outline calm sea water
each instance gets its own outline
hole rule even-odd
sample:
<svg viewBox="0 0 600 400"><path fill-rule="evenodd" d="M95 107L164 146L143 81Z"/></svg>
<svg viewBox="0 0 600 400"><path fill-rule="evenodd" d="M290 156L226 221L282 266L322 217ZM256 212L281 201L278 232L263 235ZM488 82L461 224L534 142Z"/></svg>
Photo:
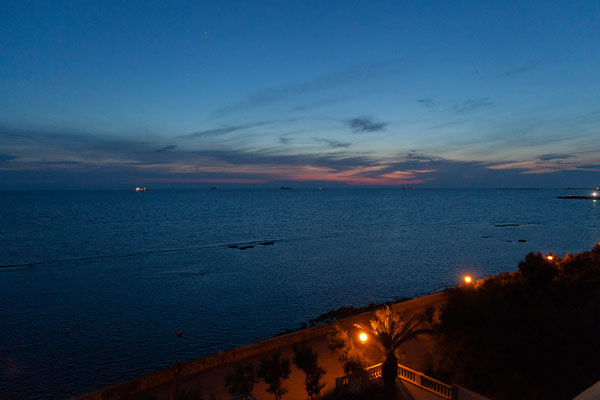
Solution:
<svg viewBox="0 0 600 400"><path fill-rule="evenodd" d="M122 192L118 191L0 192L0 265L30 265L24 267L0 268L0 397L24 399L64 398L112 384L171 365L177 359L186 360L270 337L339 306L357 306L425 293L457 283L465 272L480 277L516 269L517 263L530 251L563 253L589 250L600 238L600 203L587 200L558 200L554 196L577 191L457 190L231 190ZM273 240L274 245L238 250L228 245ZM519 224L511 227L495 227L499 224Z"/></svg>

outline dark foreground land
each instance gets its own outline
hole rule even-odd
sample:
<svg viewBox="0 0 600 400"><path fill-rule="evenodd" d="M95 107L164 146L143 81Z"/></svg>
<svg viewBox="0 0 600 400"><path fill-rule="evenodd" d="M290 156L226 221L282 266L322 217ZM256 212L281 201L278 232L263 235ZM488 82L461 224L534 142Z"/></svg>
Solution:
<svg viewBox="0 0 600 400"><path fill-rule="evenodd" d="M600 243L591 250L577 255L567 254L564 258L531 253L519 264L517 273L506 273L484 279L471 286L464 285L446 291L447 302L441 313L434 317L437 328L438 350L434 352L435 369L439 377L449 382L458 383L496 399L570 399L600 380L600 268Z"/></svg>
<svg viewBox="0 0 600 400"><path fill-rule="evenodd" d="M483 279L427 296L394 304L391 309L404 318L417 313L423 315L431 334L409 341L399 349L398 358L402 364L450 384L459 385L494 399L571 399L600 379L600 243L588 252L562 257L530 253L518 266L518 271ZM237 366L256 368L275 353L288 360L294 359L294 348L300 344L307 345L316 353L318 366L324 370L319 398L334 400L366 398L374 399L381 398L380 387L372 382L366 385L363 393L336 392L334 379L347 373L346 367L328 348L335 328L351 329L356 323L367 324L373 313L369 312L305 329L265 341L189 362L182 365L178 386L179 399L228 399L232 396L225 383ZM168 369L119 385L86 395L83 399L109 399L134 398L140 400L172 399L173 369ZM283 399L307 399L305 375L292 364L288 376L282 379ZM257 379L250 390L257 399L274 398L264 381ZM365 366L382 362L382 354L368 350L365 354ZM332 314L323 317L330 320L337 316Z"/></svg>

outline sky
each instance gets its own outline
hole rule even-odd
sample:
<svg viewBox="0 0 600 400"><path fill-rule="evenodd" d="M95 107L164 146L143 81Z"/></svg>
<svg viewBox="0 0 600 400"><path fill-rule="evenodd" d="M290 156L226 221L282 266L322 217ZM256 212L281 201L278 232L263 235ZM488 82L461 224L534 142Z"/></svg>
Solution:
<svg viewBox="0 0 600 400"><path fill-rule="evenodd" d="M144 186L151 188L256 187L356 187L369 186L462 187L588 187L600 185L600 2L594 1L294 1L35 1L0 1L0 189L125 188Z"/></svg>

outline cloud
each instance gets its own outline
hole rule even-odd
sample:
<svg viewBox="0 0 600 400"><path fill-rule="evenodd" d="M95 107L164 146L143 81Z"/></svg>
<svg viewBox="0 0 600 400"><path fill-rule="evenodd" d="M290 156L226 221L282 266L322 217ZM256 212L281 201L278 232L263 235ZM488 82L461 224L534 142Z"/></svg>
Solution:
<svg viewBox="0 0 600 400"><path fill-rule="evenodd" d="M539 161L547 161L562 160L566 159L573 158L576 156L572 154L564 154L552 153L550 154L545 154L538 157Z"/></svg>
<svg viewBox="0 0 600 400"><path fill-rule="evenodd" d="M21 187L28 184L32 187L71 187L78 185L96 185L104 187L130 186L144 180L157 179L164 183L171 182L237 182L316 181L339 182L356 185L412 185L421 184L439 187L505 187L594 185L593 181L600 181L600 174L592 156L585 158L587 165L578 165L570 154L549 153L523 161L486 161L450 159L416 149L407 152L382 155L354 149L349 143L323 138L309 138L316 143L323 143L323 147L285 146L234 148L208 148L196 149L164 144L164 138L125 139L125 136L106 136L59 131L55 132L26 131L19 134L2 134L3 152L0 156L0 180L2 187ZM288 144L290 139L281 135L279 143ZM563 163L572 158L574 163Z"/></svg>
<svg viewBox="0 0 600 400"><path fill-rule="evenodd" d="M1 163L12 160L16 159L17 157L12 156L7 154L0 153L0 163Z"/></svg>
<svg viewBox="0 0 600 400"><path fill-rule="evenodd" d="M286 111L291 112L301 112L306 111L317 108L345 101L354 98L360 97L361 95L357 93L343 95L327 97L314 101L306 101L297 105L291 107Z"/></svg>
<svg viewBox="0 0 600 400"><path fill-rule="evenodd" d="M6 135L2 133L4 145L17 159L10 163L2 163L2 169L31 169L56 168L69 165L71 169L110 165L125 165L134 166L167 163L175 150L165 150L152 141L132 138L128 138L124 135L117 136L113 135L109 136L101 134L77 133L66 129L57 131L18 131Z"/></svg>
<svg viewBox="0 0 600 400"><path fill-rule="evenodd" d="M439 123L428 127L429 130L435 130L442 129L448 127L464 124L467 122L467 119L458 119L460 120L455 120Z"/></svg>
<svg viewBox="0 0 600 400"><path fill-rule="evenodd" d="M417 100L417 103L422 106L428 109L433 110L436 108L436 102L431 98L422 98Z"/></svg>
<svg viewBox="0 0 600 400"><path fill-rule="evenodd" d="M39 164L46 165L78 165L85 164L79 161L65 160L59 160L57 161L40 161Z"/></svg>
<svg viewBox="0 0 600 400"><path fill-rule="evenodd" d="M185 140L204 137L211 136L219 136L227 134L232 132L249 129L276 123L281 121L262 121L260 122L250 123L238 125L226 126L204 130L188 134L181 135L176 137L176 139L181 140Z"/></svg>
<svg viewBox="0 0 600 400"><path fill-rule="evenodd" d="M448 185L453 186L456 181L467 179L474 174L480 175L487 173L486 168L488 164L483 162L473 161L457 161L411 151L405 154L401 154L394 160L384 163L380 163L379 168L367 171L361 172L360 176L376 179L393 176L406 178L410 177L413 179L425 182L436 182L440 186Z"/></svg>
<svg viewBox="0 0 600 400"><path fill-rule="evenodd" d="M499 77L509 77L527 72L538 67L548 60L548 58L539 58L532 61L526 64L516 68L502 72L502 73L498 74Z"/></svg>
<svg viewBox="0 0 600 400"><path fill-rule="evenodd" d="M372 164L371 158L342 152L287 154L280 149L208 149L204 150L180 149L174 145L159 147L153 142L132 139L126 140L121 137L110 137L60 132L43 132L29 131L22 135L5 135L5 144L16 151L11 151L14 155L0 155L0 160L19 160L10 164L12 169L25 168L41 168L45 165L70 163L74 164L103 166L110 165L118 165L136 167L161 166L165 170L177 166L185 166L194 169L209 167L217 168L223 164L238 165L277 165L292 166L311 165L337 170ZM347 147L346 143L323 139L323 143L327 143L328 147L341 149ZM289 138L281 137L279 142L287 142Z"/></svg>
<svg viewBox="0 0 600 400"><path fill-rule="evenodd" d="M371 118L367 117L357 117L359 118L354 118L348 121L349 126L354 133L367 133L383 131L388 123L378 122L374 122Z"/></svg>
<svg viewBox="0 0 600 400"><path fill-rule="evenodd" d="M168 145L159 149L155 150L156 153L162 153L170 151L175 149L176 147L176 145Z"/></svg>
<svg viewBox="0 0 600 400"><path fill-rule="evenodd" d="M577 167L578 169L585 170L596 171L600 171L600 164L588 164L584 165L581 165Z"/></svg>
<svg viewBox="0 0 600 400"><path fill-rule="evenodd" d="M411 150L404 156L406 160L412 161L425 162L431 162L436 161L441 159L441 158L422 154L420 151L416 150Z"/></svg>
<svg viewBox="0 0 600 400"><path fill-rule="evenodd" d="M256 92L237 102L220 108L214 112L218 115L223 115L242 111L246 111L265 106L282 103L291 100L295 100L305 95L329 90L338 89L342 86L349 84L354 84L358 81L362 80L366 80L397 74L400 70L394 61L377 64L359 65L351 67L347 69L320 76L313 79L298 83L293 83L277 87ZM327 104L335 99L324 100Z"/></svg>
<svg viewBox="0 0 600 400"><path fill-rule="evenodd" d="M368 167L378 165L378 160L368 157L341 152L321 154L317 153L315 154L306 153L302 154L283 154L274 152L266 151L230 150L216 150L212 151L195 151L180 155L181 160L190 160L201 161L210 165L221 165L226 164L230 165L263 166L288 167L305 166L326 168L336 171L343 171L352 169L358 167Z"/></svg>
<svg viewBox="0 0 600 400"><path fill-rule="evenodd" d="M291 140L290 138L284 137L279 137L278 140L279 143L286 145L290 144Z"/></svg>
<svg viewBox="0 0 600 400"><path fill-rule="evenodd" d="M349 148L352 144L350 143L327 139L313 138L314 142L322 143L326 144L329 148Z"/></svg>
<svg viewBox="0 0 600 400"><path fill-rule="evenodd" d="M490 108L495 104L487 97L482 97L480 98L471 98L459 103L455 103L450 109L456 113L463 113ZM434 100L433 98L422 98L416 101L420 105L430 110L442 110L438 107L438 103L448 103ZM456 123L456 121L447 121L434 126L435 128L447 126Z"/></svg>
<svg viewBox="0 0 600 400"><path fill-rule="evenodd" d="M459 104L454 106L453 109L458 113L462 113L480 110L483 109L491 108L494 104L488 97L482 97L484 98L469 99Z"/></svg>

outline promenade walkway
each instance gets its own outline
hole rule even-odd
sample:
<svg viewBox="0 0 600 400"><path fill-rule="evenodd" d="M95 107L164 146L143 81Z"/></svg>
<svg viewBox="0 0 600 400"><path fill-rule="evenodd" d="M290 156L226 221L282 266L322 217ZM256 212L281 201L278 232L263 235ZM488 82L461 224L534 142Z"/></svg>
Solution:
<svg viewBox="0 0 600 400"><path fill-rule="evenodd" d="M284 357L292 359L293 355L292 347L302 342L308 343L319 355L319 363L327 372L324 378L326 384L324 391L335 388L335 378L343 376L344 372L341 365L329 349L327 337L337 323L349 328L355 323L366 323L373 314L369 312L338 321L317 326L197 359L181 364L180 388L184 392L200 394L204 400L225 400L231 397L225 390L225 377L236 363L240 363L258 365L261 359L269 356L274 352L279 352ZM100 390L76 397L77 400L101 400L145 399L170 400L170 388L173 375L173 369L166 369ZM431 365L431 357L425 338L418 341L410 341L402 349L405 353L402 364L417 371L427 371ZM398 312L408 314L425 311L426 307L440 305L444 300L442 292L395 304L391 307ZM289 400L305 400L307 396L304 386L304 374L292 364L292 371L289 379L283 384L289 391L283 399ZM267 393L265 384L259 381L251 394L258 399L270 399L274 396ZM368 353L373 365L382 361L374 348Z"/></svg>

